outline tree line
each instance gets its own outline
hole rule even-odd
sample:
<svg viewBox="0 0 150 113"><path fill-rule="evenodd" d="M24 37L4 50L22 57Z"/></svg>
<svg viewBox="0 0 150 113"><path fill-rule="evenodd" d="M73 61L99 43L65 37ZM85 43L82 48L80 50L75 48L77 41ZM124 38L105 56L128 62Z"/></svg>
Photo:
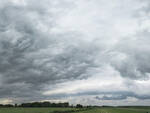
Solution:
<svg viewBox="0 0 150 113"><path fill-rule="evenodd" d="M7 105L0 104L0 107L71 107L81 108L84 106L80 104L78 104L75 106L72 105L70 106L68 102L60 103L53 103L46 101L44 102L36 102L28 103L16 104L12 105L14 104L5 104Z"/></svg>

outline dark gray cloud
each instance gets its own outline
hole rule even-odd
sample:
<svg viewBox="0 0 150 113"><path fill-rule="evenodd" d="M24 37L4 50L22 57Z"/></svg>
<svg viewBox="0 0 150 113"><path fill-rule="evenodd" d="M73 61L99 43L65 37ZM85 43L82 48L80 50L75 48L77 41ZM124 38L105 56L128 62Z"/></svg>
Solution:
<svg viewBox="0 0 150 113"><path fill-rule="evenodd" d="M1 79L0 92L0 98L18 98L30 100L41 100L41 98L48 98L46 97L40 97L42 92L44 91L46 85L56 84L56 83L74 79L81 79L90 76L86 72L89 68L95 66L93 58L95 53L93 50L97 49L96 46L91 45L81 40L70 40L71 37L75 39L77 35L73 36L69 34L61 34L57 36L50 33L43 33L41 30L43 29L38 29L38 23L45 24L49 24L49 30L55 22L53 19L54 17L52 13L48 13L47 9L51 11L51 8L46 7L54 7L49 4L49 6L45 6L47 1L43 1L42 4L37 3L33 0L25 2L28 5L22 6L18 6L9 1L8 3L4 4L0 8L0 62L0 75ZM44 21L45 18L51 19L52 15L52 22L48 23L47 20ZM65 7L66 3L62 1L61 6Z"/></svg>
<svg viewBox="0 0 150 113"><path fill-rule="evenodd" d="M127 77L134 79L148 79L148 73L150 73L150 66L148 62L149 62L150 53L148 52L150 51L149 48L150 43L149 38L149 32L143 32L139 34L135 36L134 35L135 39L125 39L121 41L120 42L115 49L115 51L117 47L118 48L117 50L118 54L122 55L122 57L126 57L122 60L123 59L115 59L115 62L112 60L112 65L120 72L122 76ZM117 60L119 61L116 62L116 60Z"/></svg>
<svg viewBox="0 0 150 113"><path fill-rule="evenodd" d="M123 4L119 2L115 1L116 7L108 4L103 1L98 1L96 0L87 2L78 0L77 2L65 0L57 0L55 1L45 0L37 2L37 0L6 0L4 1L0 0L0 98L9 98L17 102L56 99L72 96L94 95L103 94L105 95L102 97L96 97L96 99L109 100L118 100L125 99L128 97L134 97L141 100L150 99L148 94L142 94L139 96L135 90L136 84L131 84L135 86L133 92L128 91L120 92L119 91L117 96L112 92L108 93L99 89L78 91L73 94L68 92L66 93L61 92L55 95L43 95L43 92L56 88L57 84L78 80L86 80L93 76L98 77L98 78L102 84L105 76L110 76L107 84L111 84L111 79L115 76L114 73L123 79L121 82L126 88L131 86L124 80L129 79L132 83L136 82L135 80L142 81L140 80L149 81L150 66L149 61L150 55L149 50L150 44L149 35L150 37L149 31L144 22L148 21L149 5L141 5L148 2L146 0L141 4L140 0L135 0L131 3L135 3L138 5L131 8L132 4L120 10L118 10ZM142 84L141 86L145 88L149 85ZM132 27L128 24L136 22ZM96 5L104 4L102 8ZM88 80L89 84L93 84L95 83ZM126 1L125 4L130 4L130 1ZM112 94L112 96L107 96L107 94ZM140 30L139 24L142 24ZM97 80L92 78L91 81ZM117 80L116 84L120 82ZM135 28L138 26L139 29ZM111 14L116 16L109 15Z"/></svg>
<svg viewBox="0 0 150 113"><path fill-rule="evenodd" d="M110 92L108 92L104 93L105 94L101 97L97 96L95 98L98 100L124 100L130 97L142 100L149 99L150 99L150 96L148 95L138 95L133 92L112 92L114 93Z"/></svg>

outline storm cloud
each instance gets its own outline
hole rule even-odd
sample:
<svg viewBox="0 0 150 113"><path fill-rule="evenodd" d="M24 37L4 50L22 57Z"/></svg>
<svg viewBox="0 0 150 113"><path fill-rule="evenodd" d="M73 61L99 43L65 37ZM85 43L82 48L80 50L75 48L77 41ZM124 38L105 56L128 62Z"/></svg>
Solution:
<svg viewBox="0 0 150 113"><path fill-rule="evenodd" d="M0 99L2 103L51 100L63 100L73 102L74 98L81 102L81 96L85 96L94 100L90 101L85 101L86 104L95 104L99 104L99 100L111 100L111 102L117 100L125 100L129 97L139 99L141 104L150 99L150 93L147 89L150 85L150 66L149 62L150 54L150 38L149 40L150 32L150 2L147 0L129 0L123 1L116 0L112 1L100 0L79 0L75 1L71 0L45 0L38 2L35 0L0 0Z"/></svg>

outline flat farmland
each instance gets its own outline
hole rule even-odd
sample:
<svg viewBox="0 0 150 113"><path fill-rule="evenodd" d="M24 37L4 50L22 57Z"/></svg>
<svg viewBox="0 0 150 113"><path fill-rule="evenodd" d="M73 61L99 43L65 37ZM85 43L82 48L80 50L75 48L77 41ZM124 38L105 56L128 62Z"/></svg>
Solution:
<svg viewBox="0 0 150 113"><path fill-rule="evenodd" d="M77 108L0 108L0 113L150 113L150 108L90 108L92 109L86 108L79 108L81 109Z"/></svg>

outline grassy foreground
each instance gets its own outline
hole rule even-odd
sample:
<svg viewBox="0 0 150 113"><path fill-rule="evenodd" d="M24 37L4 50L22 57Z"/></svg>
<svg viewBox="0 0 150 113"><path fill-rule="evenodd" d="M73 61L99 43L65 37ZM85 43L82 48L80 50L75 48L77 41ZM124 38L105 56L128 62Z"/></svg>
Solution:
<svg viewBox="0 0 150 113"><path fill-rule="evenodd" d="M0 108L0 113L150 113L150 109L136 108L94 108L90 109L82 108L79 109L75 108Z"/></svg>

